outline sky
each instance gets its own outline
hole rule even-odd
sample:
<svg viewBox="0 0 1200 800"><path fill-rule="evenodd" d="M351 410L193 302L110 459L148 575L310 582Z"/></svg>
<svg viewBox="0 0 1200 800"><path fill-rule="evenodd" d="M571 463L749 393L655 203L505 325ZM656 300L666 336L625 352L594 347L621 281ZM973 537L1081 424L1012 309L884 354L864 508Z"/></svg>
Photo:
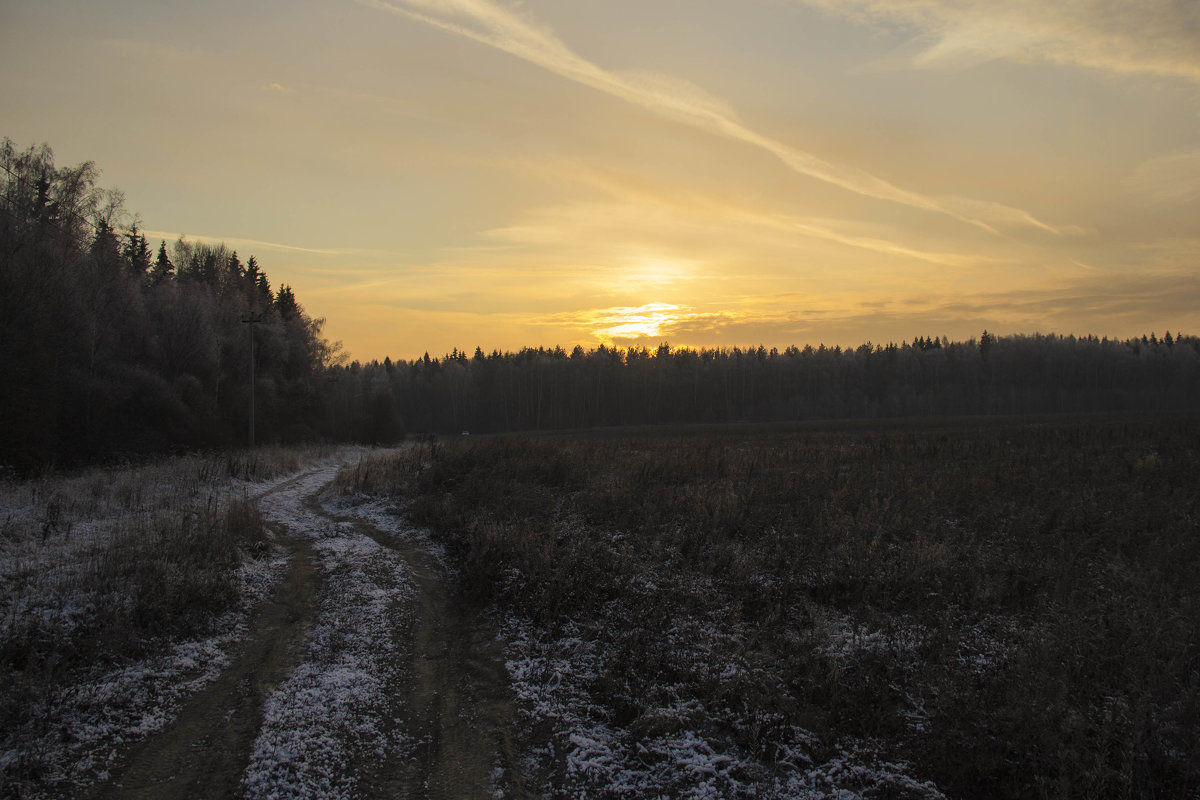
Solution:
<svg viewBox="0 0 1200 800"><path fill-rule="evenodd" d="M983 332L1129 335L1200 332L1200 4L1192 0L620 0L210 0L0 1L0 133L21 148L45 141L63 166L93 160L153 240L219 241L259 261L275 284L289 283L309 315L326 318L325 334L359 360L562 345L733 347L881 343L935 335L963 341Z"/></svg>

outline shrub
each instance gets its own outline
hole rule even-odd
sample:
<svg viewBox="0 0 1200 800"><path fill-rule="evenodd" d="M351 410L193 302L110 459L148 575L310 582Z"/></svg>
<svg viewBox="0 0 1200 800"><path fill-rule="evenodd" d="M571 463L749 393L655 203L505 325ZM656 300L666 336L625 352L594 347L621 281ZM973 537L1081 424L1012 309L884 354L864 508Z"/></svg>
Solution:
<svg viewBox="0 0 1200 800"><path fill-rule="evenodd" d="M414 521L430 526L457 562L465 593L506 617L515 615L547 630L586 630L607 657L589 696L623 726L648 727L667 697L729 712L710 721L746 747L764 747L755 719L815 732L821 741L872 740L956 797L1185 796L1200 789L1200 616L1194 576L1200 572L1200 538L1197 534L1200 417L1170 415L722 428L622 435L474 438L371 467L405 492Z"/></svg>

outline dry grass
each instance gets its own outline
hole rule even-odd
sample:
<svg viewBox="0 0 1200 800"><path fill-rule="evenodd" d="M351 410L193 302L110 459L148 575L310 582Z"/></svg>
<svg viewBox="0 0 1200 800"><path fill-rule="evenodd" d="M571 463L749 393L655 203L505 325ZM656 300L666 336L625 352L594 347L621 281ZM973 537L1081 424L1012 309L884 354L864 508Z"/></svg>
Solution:
<svg viewBox="0 0 1200 800"><path fill-rule="evenodd" d="M351 495L356 494L400 496L406 494L412 486L416 475L427 466L440 449L434 439L421 444L409 444L392 449L363 451L353 466L343 467L335 477L330 490L336 494Z"/></svg>
<svg viewBox="0 0 1200 800"><path fill-rule="evenodd" d="M1200 572L1200 417L1176 416L720 429L659 434L453 440L390 460L366 462L350 485L415 492L410 513L435 531L460 566L464 590L477 601L551 630L567 624L588 630L609 657L590 694L620 727L653 730L656 710L690 697L725 712L705 722L769 763L773 745L798 725L826 743L871 740L955 797L1186 797L1200 790Z"/></svg>
<svg viewBox="0 0 1200 800"><path fill-rule="evenodd" d="M270 540L254 501L246 496L247 484L298 469L307 454L278 448L169 459L125 469L100 469L0 485L0 729L7 732L0 749L21 756L5 768L4 783L11 786L38 779L36 754L23 753L21 741L38 741L39 710L85 673L128 663L163 651L172 642L209 635L216 621L243 601L238 569L245 559L265 555Z"/></svg>

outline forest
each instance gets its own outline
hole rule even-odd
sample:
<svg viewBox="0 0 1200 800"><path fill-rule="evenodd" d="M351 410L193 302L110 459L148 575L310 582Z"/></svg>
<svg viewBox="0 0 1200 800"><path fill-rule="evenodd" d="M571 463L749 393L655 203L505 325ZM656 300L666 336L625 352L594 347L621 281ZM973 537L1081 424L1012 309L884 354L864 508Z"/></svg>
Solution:
<svg viewBox="0 0 1200 800"><path fill-rule="evenodd" d="M219 447L247 441L250 335L255 336L257 423L262 441L310 439L320 435L305 423L314 418L319 401L314 391L333 353L320 333L323 322L306 314L288 285L274 289L253 255L244 261L227 247L179 239L170 248L162 241L155 252L117 191L100 188L94 163L58 168L47 145L19 150L6 138L0 150L3 186L0 219L0 365L5 387L0 400L0 465L23 471L148 454Z"/></svg>
<svg viewBox="0 0 1200 800"><path fill-rule="evenodd" d="M0 151L0 338L0 467L24 474L42 469L240 445L247 441L252 388L257 441L264 443L315 441L386 443L414 434L486 433L603 427L953 415L996 415L1185 409L1200 406L1200 338L1175 332L1121 340L1091 335L981 335L976 341L924 335L902 343L770 348L617 347L529 347L516 351L455 350L441 357L351 363L322 333L324 320L308 314L289 285L273 287L262 265L220 244L179 240L153 248L118 191L101 187L95 163L59 168L46 144L20 149L6 137Z"/></svg>
<svg viewBox="0 0 1200 800"><path fill-rule="evenodd" d="M924 336L903 344L772 348L673 348L664 342L655 349L599 346L593 349L527 348L515 353L455 352L441 359L426 357L408 362L354 363L330 367L326 428L342 439L385 443L407 432L494 432L742 422L782 422L821 419L1074 413L1195 408L1200 400L1200 338L1169 333L1121 341L1091 336L1028 335L994 336L985 330L979 339L957 342Z"/></svg>

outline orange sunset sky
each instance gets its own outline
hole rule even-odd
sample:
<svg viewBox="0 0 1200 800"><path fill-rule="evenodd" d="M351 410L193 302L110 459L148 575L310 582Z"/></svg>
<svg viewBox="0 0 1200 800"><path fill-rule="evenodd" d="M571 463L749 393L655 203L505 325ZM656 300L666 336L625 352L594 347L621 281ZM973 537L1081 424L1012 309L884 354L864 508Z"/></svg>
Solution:
<svg viewBox="0 0 1200 800"><path fill-rule="evenodd" d="M61 166L93 159L153 239L223 240L244 258L254 253L276 285L286 282L353 359L412 358L426 352L605 343L692 346L854 344L934 336L1048 332L1126 336L1166 330L1200 333L1200 3L1183 0L1045 2L1041 0L639 0L635 2L400 0L0 2L0 132L21 147L47 141Z"/></svg>

